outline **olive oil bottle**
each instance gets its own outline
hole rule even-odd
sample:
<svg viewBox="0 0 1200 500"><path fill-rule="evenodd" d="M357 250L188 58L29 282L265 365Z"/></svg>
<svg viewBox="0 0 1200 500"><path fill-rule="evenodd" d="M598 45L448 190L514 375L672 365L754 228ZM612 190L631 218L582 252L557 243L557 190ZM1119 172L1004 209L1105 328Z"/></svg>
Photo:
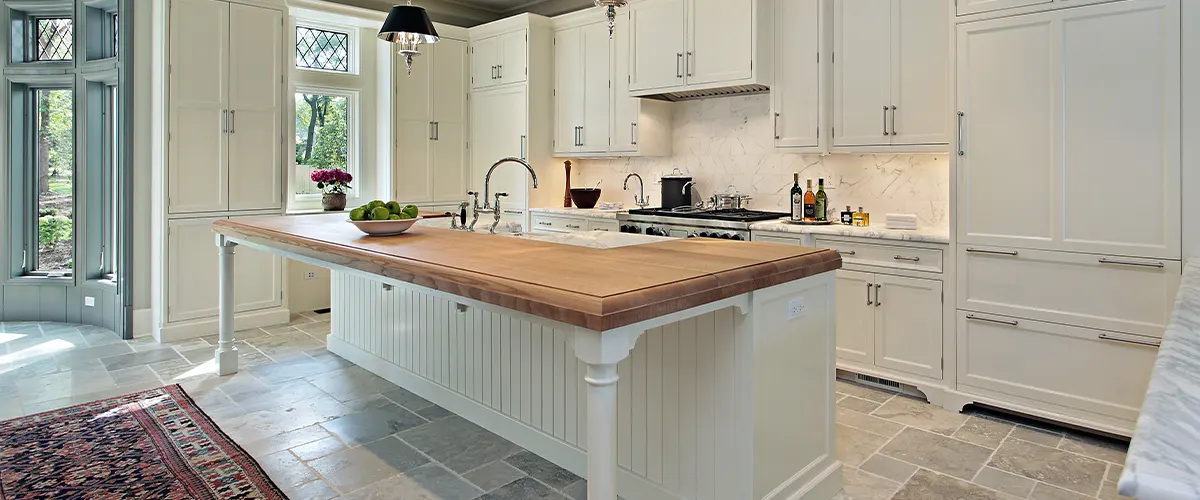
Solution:
<svg viewBox="0 0 1200 500"><path fill-rule="evenodd" d="M818 190L815 195L815 217L817 221L827 221L828 202L828 198L824 190L824 178L818 178Z"/></svg>

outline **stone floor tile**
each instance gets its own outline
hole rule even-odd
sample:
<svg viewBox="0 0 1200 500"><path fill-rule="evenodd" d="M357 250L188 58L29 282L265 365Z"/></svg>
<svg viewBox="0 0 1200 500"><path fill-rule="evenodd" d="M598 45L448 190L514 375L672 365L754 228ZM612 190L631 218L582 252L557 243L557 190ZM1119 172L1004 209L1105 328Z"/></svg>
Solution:
<svg viewBox="0 0 1200 500"><path fill-rule="evenodd" d="M234 336L234 340L246 341L252 339L256 339L269 336L267 332L259 328L250 329L235 331ZM213 346L217 346L219 339L219 334L213 334L201 337L199 338L202 340Z"/></svg>
<svg viewBox="0 0 1200 500"><path fill-rule="evenodd" d="M587 500L587 480L582 480L580 481L560 490L561 493L572 500Z"/></svg>
<svg viewBox="0 0 1200 500"><path fill-rule="evenodd" d="M121 337L111 330L91 325L79 325L77 328L89 346L98 346L112 344L124 344L125 342Z"/></svg>
<svg viewBox="0 0 1200 500"><path fill-rule="evenodd" d="M939 407L908 397L898 396L893 398L874 411L872 415L917 428L948 436L952 434L968 420L968 416L958 413L951 412Z"/></svg>
<svg viewBox="0 0 1200 500"><path fill-rule="evenodd" d="M109 371L113 371L134 366L143 365L174 359L182 359L178 352L169 348L162 348L150 350L123 354L101 358L101 361Z"/></svg>
<svg viewBox="0 0 1200 500"><path fill-rule="evenodd" d="M389 436L362 446L400 472L404 472L420 466L429 463L429 458L395 436Z"/></svg>
<svg viewBox="0 0 1200 500"><path fill-rule="evenodd" d="M301 313L291 313L288 325L293 326L296 324L307 323L314 322L315 320Z"/></svg>
<svg viewBox="0 0 1200 500"><path fill-rule="evenodd" d="M1102 500L1127 500L1131 498L1118 493L1118 483L1114 481L1106 481L1103 485L1099 494L1098 498Z"/></svg>
<svg viewBox="0 0 1200 500"><path fill-rule="evenodd" d="M1014 424L993 419L972 415L967 420L952 436L959 439L992 449L997 448L1014 428Z"/></svg>
<svg viewBox="0 0 1200 500"><path fill-rule="evenodd" d="M482 500L533 500L537 499L548 500L561 500L567 497L530 478L526 477L512 482L498 489L479 497Z"/></svg>
<svg viewBox="0 0 1200 500"><path fill-rule="evenodd" d="M322 480L317 480L289 489L284 489L284 493L287 498L294 500L329 500L339 497L338 493Z"/></svg>
<svg viewBox="0 0 1200 500"><path fill-rule="evenodd" d="M340 491L352 491L369 485L423 465L429 462L427 458L396 438L389 437L363 446L355 447L309 462L308 465L318 472L335 488Z"/></svg>
<svg viewBox="0 0 1200 500"><path fill-rule="evenodd" d="M889 500L901 484L879 476L863 472L852 467L845 467L843 471L844 490L852 500Z"/></svg>
<svg viewBox="0 0 1200 500"><path fill-rule="evenodd" d="M424 425L427 421L414 413L396 405L388 405L345 415L321 424L325 429L336 435L343 441L351 446L371 442L396 433Z"/></svg>
<svg viewBox="0 0 1200 500"><path fill-rule="evenodd" d="M992 454L992 450L976 445L913 428L907 428L883 447L880 453L921 467L969 481L980 469Z"/></svg>
<svg viewBox="0 0 1200 500"><path fill-rule="evenodd" d="M520 470L501 460L498 460L463 474L463 477L486 492L491 491L526 476L526 474Z"/></svg>
<svg viewBox="0 0 1200 500"><path fill-rule="evenodd" d="M836 392L879 403L883 403L887 401L898 393L885 391L838 379L836 382Z"/></svg>
<svg viewBox="0 0 1200 500"><path fill-rule="evenodd" d="M358 366L350 366L338 370L318 375L307 377L309 381L327 393L344 402L375 394L387 393L400 388L396 385Z"/></svg>
<svg viewBox="0 0 1200 500"><path fill-rule="evenodd" d="M324 395L325 393L307 381L300 379L272 385L261 389L242 391L230 394L231 399L248 412L252 412L270 408L278 407L299 401Z"/></svg>
<svg viewBox="0 0 1200 500"><path fill-rule="evenodd" d="M300 446L332 437L328 432L318 425L311 425L305 427L282 433L262 439L251 441L239 442L246 451L252 455L257 456L265 455Z"/></svg>
<svg viewBox="0 0 1200 500"><path fill-rule="evenodd" d="M876 402L847 395L841 399L835 404L839 407L844 408L860 412L866 414L870 413L881 406L881 404Z"/></svg>
<svg viewBox="0 0 1200 500"><path fill-rule="evenodd" d="M146 382L161 382L153 370L147 365L142 365L109 372L110 375L117 386L124 386Z"/></svg>
<svg viewBox="0 0 1200 500"><path fill-rule="evenodd" d="M915 465L904 462L882 455L876 454L871 457L861 465L860 469L867 472L895 481L902 483L908 480L917 469Z"/></svg>
<svg viewBox="0 0 1200 500"><path fill-rule="evenodd" d="M319 321L295 325L295 328L305 333L312 335L325 335L331 333L331 325L330 321L327 320L323 321Z"/></svg>
<svg viewBox="0 0 1200 500"><path fill-rule="evenodd" d="M290 449L301 461L309 461L317 459L348 448L340 440L335 437L331 436L326 438L290 448Z"/></svg>
<svg viewBox="0 0 1200 500"><path fill-rule="evenodd" d="M1016 498L952 477L921 469L907 482L900 489L892 500L930 500L934 499L973 500L1008 500Z"/></svg>
<svg viewBox="0 0 1200 500"><path fill-rule="evenodd" d="M266 335L245 340L249 344L268 356L278 360L283 357L303 354L307 350L324 346L322 342L301 331L284 333L277 335Z"/></svg>
<svg viewBox="0 0 1200 500"><path fill-rule="evenodd" d="M372 408L385 407L383 406L395 405L395 403L385 397L381 394L374 394L345 402L343 403L354 412L363 411Z"/></svg>
<svg viewBox="0 0 1200 500"><path fill-rule="evenodd" d="M175 349L185 360L192 364L202 363L215 358L215 348L211 346L206 345L202 347L196 347L189 349ZM240 364L241 359L239 359L239 366Z"/></svg>
<svg viewBox="0 0 1200 500"><path fill-rule="evenodd" d="M102 368L93 367L89 369L78 369L30 378L15 380L14 384L22 400L27 406L31 404L96 392L117 387L116 383L108 372Z"/></svg>
<svg viewBox="0 0 1200 500"><path fill-rule="evenodd" d="M1129 443L1124 441L1079 433L1068 433L1059 444L1058 448L1116 464L1124 464Z"/></svg>
<svg viewBox="0 0 1200 500"><path fill-rule="evenodd" d="M350 413L349 409L339 402L328 396L324 395L281 407L253 412L221 424L222 429L236 441L252 441L269 437L289 431L329 421Z"/></svg>
<svg viewBox="0 0 1200 500"><path fill-rule="evenodd" d="M318 479L317 474L289 451L283 450L256 459L274 483L282 489L292 488Z"/></svg>
<svg viewBox="0 0 1200 500"><path fill-rule="evenodd" d="M260 329L269 335L273 335L298 331L294 326L290 325L276 325L274 326L264 327Z"/></svg>
<svg viewBox="0 0 1200 500"><path fill-rule="evenodd" d="M1062 434L1057 432L1018 424L1009 437L1050 447L1057 447L1062 438Z"/></svg>
<svg viewBox="0 0 1200 500"><path fill-rule="evenodd" d="M417 411L433 405L433 403L403 388L397 388L397 389L383 393L383 396L399 405L404 407L412 411Z"/></svg>
<svg viewBox="0 0 1200 500"><path fill-rule="evenodd" d="M417 410L416 413L427 420L433 421L449 417L454 415L454 413L438 405L430 405L430 406Z"/></svg>
<svg viewBox="0 0 1200 500"><path fill-rule="evenodd" d="M454 416L439 420L399 433L398 437L455 472L463 473L524 450L520 447L458 416Z"/></svg>
<svg viewBox="0 0 1200 500"><path fill-rule="evenodd" d="M413 469L401 474L394 483L397 498L419 500L472 500L483 494L483 490L468 482L452 472L439 465L430 463Z"/></svg>
<svg viewBox="0 0 1200 500"><path fill-rule="evenodd" d="M1006 472L990 467L983 467L973 480L974 483L1012 495L1022 498L1028 497L1036 482L1027 478Z"/></svg>
<svg viewBox="0 0 1200 500"><path fill-rule="evenodd" d="M838 423L836 427L835 446L837 459L852 467L858 467L874 454L887 442L889 438L844 425Z"/></svg>
<svg viewBox="0 0 1200 500"><path fill-rule="evenodd" d="M529 451L522 451L504 459L504 461L520 470L531 477L555 489L561 489L580 480L580 477Z"/></svg>
<svg viewBox="0 0 1200 500"><path fill-rule="evenodd" d="M80 332L76 329L55 330L49 333L31 332L13 333L10 340L0 345L7 348L8 355L15 355L26 354L51 350L55 352L60 352L66 349L84 348L89 346Z"/></svg>
<svg viewBox="0 0 1200 500"><path fill-rule="evenodd" d="M1095 495L1104 479L1107 467L1104 462L1079 455L1016 439L1008 439L996 451L988 465L1002 470L1085 494Z"/></svg>
<svg viewBox="0 0 1200 500"><path fill-rule="evenodd" d="M898 434L904 429L903 425L890 421L867 415L851 410L838 407L836 411L835 421L839 424L846 425L887 437L893 437Z"/></svg>
<svg viewBox="0 0 1200 500"><path fill-rule="evenodd" d="M350 362L331 354L316 358L307 356L292 358L276 363L262 365L251 368L250 372L256 377L267 383L275 383L322 374L354 365Z"/></svg>
<svg viewBox="0 0 1200 500"><path fill-rule="evenodd" d="M55 353L54 356L60 363L69 363L78 360L98 360L107 357L130 353L134 352L132 348L123 343L116 343L77 348Z"/></svg>
<svg viewBox="0 0 1200 500"><path fill-rule="evenodd" d="M1123 466L1114 464L1108 464L1108 470L1106 476L1106 481L1115 482L1119 480L1120 476L1123 472Z"/></svg>
<svg viewBox="0 0 1200 500"><path fill-rule="evenodd" d="M1088 500L1092 497L1039 482L1035 486L1028 500Z"/></svg>

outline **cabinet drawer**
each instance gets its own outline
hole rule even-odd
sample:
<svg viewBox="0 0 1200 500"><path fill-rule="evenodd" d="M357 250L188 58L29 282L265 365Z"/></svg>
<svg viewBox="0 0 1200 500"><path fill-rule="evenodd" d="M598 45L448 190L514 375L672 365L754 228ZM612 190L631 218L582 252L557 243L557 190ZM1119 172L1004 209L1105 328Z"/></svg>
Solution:
<svg viewBox="0 0 1200 500"><path fill-rule="evenodd" d="M588 219L587 224L588 230L595 231L618 232L619 228L618 222L615 220L604 219L600 220L594 219Z"/></svg>
<svg viewBox="0 0 1200 500"><path fill-rule="evenodd" d="M585 231L587 227L587 222L582 219L535 214L531 217L532 223L531 230L553 231L564 232Z"/></svg>
<svg viewBox="0 0 1200 500"><path fill-rule="evenodd" d="M1156 337L1160 338L1168 320L1181 279L1181 262L1174 261L969 245L959 247L957 304L959 308Z"/></svg>
<svg viewBox="0 0 1200 500"><path fill-rule="evenodd" d="M1131 428L1137 417L1158 351L1156 347L1157 339L988 314L958 311L958 385L980 389L987 393L1000 393L1032 401L1052 404L1077 417L1092 419L1097 415L1111 417L1124 422Z"/></svg>
<svg viewBox="0 0 1200 500"><path fill-rule="evenodd" d="M862 265L938 273L942 273L942 251L938 249L869 243L862 243L817 236L814 240L817 247L832 249L837 251L841 254L844 265Z"/></svg>

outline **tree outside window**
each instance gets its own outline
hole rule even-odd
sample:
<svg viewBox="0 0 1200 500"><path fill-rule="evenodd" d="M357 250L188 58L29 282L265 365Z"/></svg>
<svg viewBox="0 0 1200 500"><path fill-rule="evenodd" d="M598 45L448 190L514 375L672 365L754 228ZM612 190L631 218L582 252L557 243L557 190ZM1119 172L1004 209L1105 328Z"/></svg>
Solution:
<svg viewBox="0 0 1200 500"><path fill-rule="evenodd" d="M38 249L36 270L50 272L70 272L73 266L74 180L73 91L65 89L39 89L35 91L37 160L36 167L38 202Z"/></svg>
<svg viewBox="0 0 1200 500"><path fill-rule="evenodd" d="M297 93L295 97L296 113L296 194L318 194L321 192L309 178L309 174L315 169L324 168L334 168L349 171L350 136L349 131L349 109L350 99L344 95L320 93Z"/></svg>

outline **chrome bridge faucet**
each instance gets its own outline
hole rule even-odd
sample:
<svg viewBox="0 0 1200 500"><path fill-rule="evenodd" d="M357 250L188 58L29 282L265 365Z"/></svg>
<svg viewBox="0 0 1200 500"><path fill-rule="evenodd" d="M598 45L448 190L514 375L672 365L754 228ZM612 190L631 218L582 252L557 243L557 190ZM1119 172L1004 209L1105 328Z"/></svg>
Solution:
<svg viewBox="0 0 1200 500"><path fill-rule="evenodd" d="M499 224L501 215L500 202L500 198L508 196L508 193L496 193L494 202L491 207L487 204L490 193L490 180L495 169L499 166L505 163L517 163L525 167L532 179L532 185L535 190L538 186L537 175L532 166L525 160L521 158L511 157L506 157L493 164L487 172L485 178L484 191L483 195L484 199L484 206L479 206L479 193L475 192L467 193L474 196L473 213L473 219L467 230L472 231L479 218L480 212L491 211L494 217L494 222L489 226L489 234L495 234L495 229Z"/></svg>
<svg viewBox="0 0 1200 500"><path fill-rule="evenodd" d="M640 175L636 173L630 173L625 177L623 189L628 190L629 178L635 178L638 180L640 197L637 195L634 196L634 203L640 208L644 208L650 204L644 193L644 182Z"/></svg>

